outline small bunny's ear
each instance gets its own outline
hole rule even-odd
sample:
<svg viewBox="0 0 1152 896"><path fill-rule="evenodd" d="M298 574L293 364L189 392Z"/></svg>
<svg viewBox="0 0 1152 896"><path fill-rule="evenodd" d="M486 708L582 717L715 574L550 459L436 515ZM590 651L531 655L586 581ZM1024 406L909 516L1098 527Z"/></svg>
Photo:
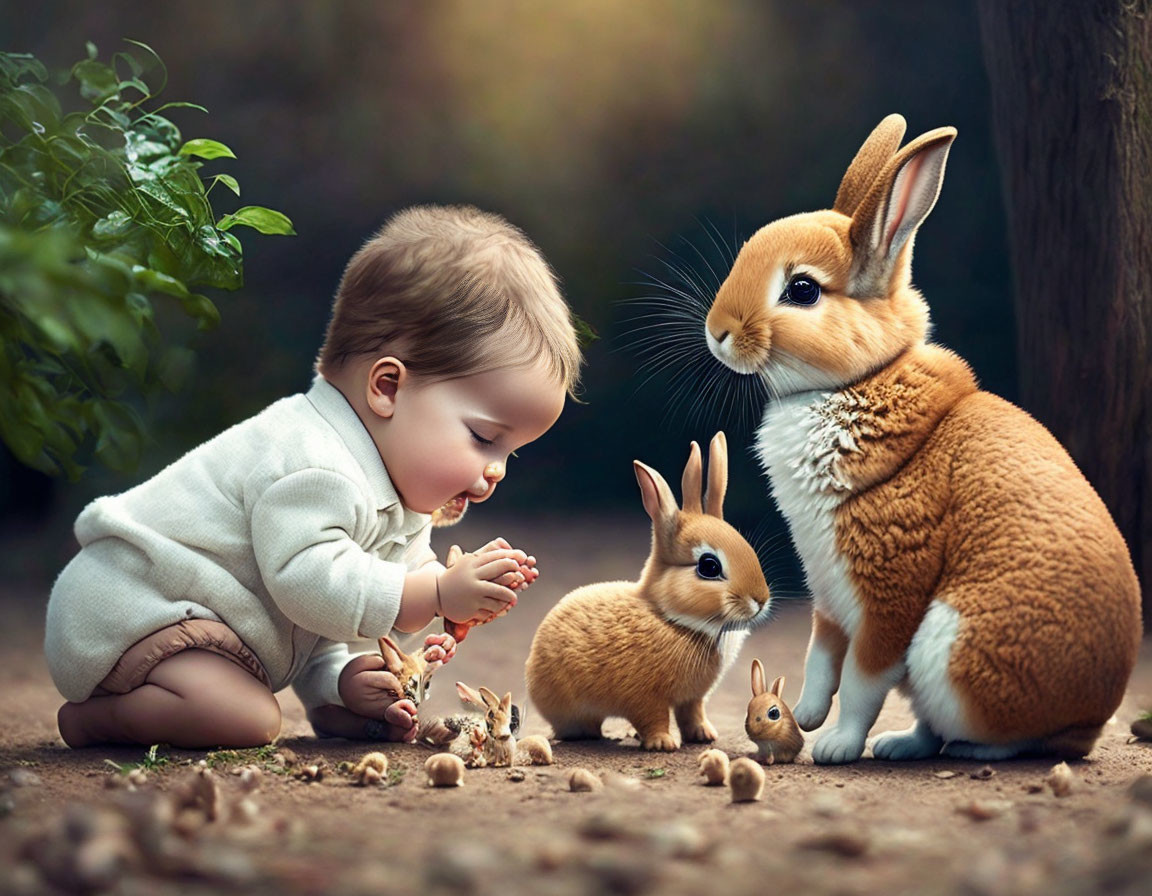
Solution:
<svg viewBox="0 0 1152 896"><path fill-rule="evenodd" d="M857 299L885 295L898 257L934 206L941 188L948 152L957 132L953 127L935 129L915 139L893 157L862 200L854 214L849 233L853 256L848 293Z"/></svg>
<svg viewBox="0 0 1152 896"><path fill-rule="evenodd" d="M758 696L765 693L765 679L763 667L759 659L753 659L751 670L751 684L753 696Z"/></svg>
<svg viewBox="0 0 1152 896"><path fill-rule="evenodd" d="M683 511L687 513L702 513L701 499L702 479L702 458L698 442L692 441L688 460L684 469L682 480L682 497Z"/></svg>
<svg viewBox="0 0 1152 896"><path fill-rule="evenodd" d="M394 641L386 636L378 638L378 644L380 651L385 663L385 669L395 675L399 675L403 670L405 655Z"/></svg>
<svg viewBox="0 0 1152 896"><path fill-rule="evenodd" d="M903 117L896 113L884 118L862 145L846 172L838 190L833 209L851 217L881 171L898 149L906 128L906 123Z"/></svg>
<svg viewBox="0 0 1152 896"><path fill-rule="evenodd" d="M484 686L480 686L479 691L485 705L491 708L495 708L500 705L500 701L494 692Z"/></svg>
<svg viewBox="0 0 1152 896"><path fill-rule="evenodd" d="M782 693L785 682L785 678L782 676L775 679L771 688L771 693L777 697L782 699Z"/></svg>
<svg viewBox="0 0 1152 896"><path fill-rule="evenodd" d="M511 709L512 694L508 691L500 701L499 705L502 711L506 713L510 713Z"/></svg>
<svg viewBox="0 0 1152 896"><path fill-rule="evenodd" d="M708 485L705 500L705 513L723 520L723 504L726 493L728 474L728 459L726 439L724 432L720 430L713 438L710 444L710 453L708 475Z"/></svg>
<svg viewBox="0 0 1152 896"><path fill-rule="evenodd" d="M456 681L456 688L458 695L463 702L479 706L483 706L484 702L482 697L479 693L462 682Z"/></svg>
<svg viewBox="0 0 1152 896"><path fill-rule="evenodd" d="M641 491L643 506L654 524L665 525L672 521L679 509L671 490L667 483L658 472L639 461L634 461L634 470Z"/></svg>

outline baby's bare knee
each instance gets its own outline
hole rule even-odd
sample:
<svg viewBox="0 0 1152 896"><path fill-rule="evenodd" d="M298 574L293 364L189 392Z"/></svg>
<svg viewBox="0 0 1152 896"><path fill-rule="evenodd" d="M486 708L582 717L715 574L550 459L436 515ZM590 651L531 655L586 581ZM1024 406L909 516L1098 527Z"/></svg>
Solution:
<svg viewBox="0 0 1152 896"><path fill-rule="evenodd" d="M244 741L233 745L240 746L260 746L270 743L279 734L282 723L281 711L277 699L269 692L265 692L235 713L227 724L233 730L236 741Z"/></svg>

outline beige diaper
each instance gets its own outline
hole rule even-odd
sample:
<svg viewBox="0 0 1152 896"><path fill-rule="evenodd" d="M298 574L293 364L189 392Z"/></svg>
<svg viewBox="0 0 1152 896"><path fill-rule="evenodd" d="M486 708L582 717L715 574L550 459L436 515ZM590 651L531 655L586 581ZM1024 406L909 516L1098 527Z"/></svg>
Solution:
<svg viewBox="0 0 1152 896"><path fill-rule="evenodd" d="M149 674L160 662L184 650L193 649L205 650L227 658L244 669L270 688L270 681L260 661L235 632L222 622L203 619L192 619L182 621L149 634L131 646L93 692L93 696L127 693L144 684Z"/></svg>

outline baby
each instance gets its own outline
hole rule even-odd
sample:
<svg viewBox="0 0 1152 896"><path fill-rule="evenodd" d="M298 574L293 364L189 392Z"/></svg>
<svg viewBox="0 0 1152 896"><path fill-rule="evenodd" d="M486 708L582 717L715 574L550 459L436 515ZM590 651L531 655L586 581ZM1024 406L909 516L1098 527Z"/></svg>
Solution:
<svg viewBox="0 0 1152 896"><path fill-rule="evenodd" d="M456 623L479 623L506 612L538 575L533 558L498 538L444 568L430 548L430 525L456 522L470 503L486 501L503 478L508 457L549 430L577 385L581 358L571 317L550 267L524 234L501 218L469 207L418 207L399 213L351 259L344 274L309 392L284 399L200 446L146 482L122 494L98 499L82 512L74 526L81 550L56 580L48 606L45 648L51 674L66 702L57 714L61 737L74 748L101 743L169 744L186 748L254 746L271 742L282 725L275 691L293 684L318 735L411 741L417 712L377 654L361 643L391 632L419 632L437 616ZM449 635L429 635L422 650L430 662L448 661L456 647Z"/></svg>

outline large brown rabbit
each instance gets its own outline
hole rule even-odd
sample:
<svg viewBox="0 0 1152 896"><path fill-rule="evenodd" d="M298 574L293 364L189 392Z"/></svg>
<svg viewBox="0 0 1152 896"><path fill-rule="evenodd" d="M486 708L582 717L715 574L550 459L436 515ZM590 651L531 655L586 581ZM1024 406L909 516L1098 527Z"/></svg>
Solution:
<svg viewBox="0 0 1152 896"><path fill-rule="evenodd" d="M683 476L683 510L679 507L661 474L636 460L634 466L645 509L652 520L652 550L637 582L610 582L587 585L568 594L550 610L534 636L526 668L529 697L560 739L599 738L604 718L621 715L635 727L643 749L672 751L683 742L712 742L718 735L705 713L705 701L726 667L735 657L751 626L766 618L771 596L754 549L721 516L727 481L727 448L723 432L711 441L707 493L701 506L702 464L699 448L694 441ZM670 715L674 713L681 736L670 731Z"/></svg>
<svg viewBox="0 0 1152 896"><path fill-rule="evenodd" d="M911 730L879 736L871 747L876 758L908 759L939 754L991 760L1034 751L1075 758L1087 754L1120 701L1136 657L1141 631L1138 586L1125 544L1100 499L1059 443L1032 416L978 387L968 364L947 349L927 343L928 306L909 280L913 236L936 202L955 129L941 127L900 148L905 120L893 114L866 141L843 178L833 209L783 218L764 227L743 246L706 319L706 337L713 354L736 372L759 375L773 394L757 435L757 449L805 569L814 602L813 630L795 718L805 731L821 726L839 690L840 718L813 746L815 762L838 763L857 760L889 690L898 685L910 698L918 722Z"/></svg>

